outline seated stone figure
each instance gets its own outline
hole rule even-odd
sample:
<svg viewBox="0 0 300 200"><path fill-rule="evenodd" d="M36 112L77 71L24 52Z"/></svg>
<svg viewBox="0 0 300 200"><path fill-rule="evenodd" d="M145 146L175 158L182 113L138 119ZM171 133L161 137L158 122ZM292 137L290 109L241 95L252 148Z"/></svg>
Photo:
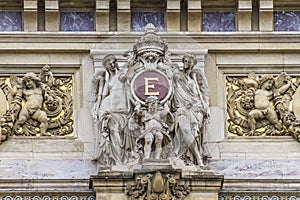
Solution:
<svg viewBox="0 0 300 200"><path fill-rule="evenodd" d="M146 101L146 105L148 106L147 111L143 111L141 114L142 119L141 120L145 128L142 129L140 137L137 139L137 143L141 146L143 146L144 155L144 159L149 159L151 158L156 159L160 159L162 154L162 149L163 143L171 142L168 134L170 130L170 128L166 121L169 115L169 111L165 109L161 110L158 110L158 99L154 96L149 96ZM151 157L152 151L153 153Z"/></svg>

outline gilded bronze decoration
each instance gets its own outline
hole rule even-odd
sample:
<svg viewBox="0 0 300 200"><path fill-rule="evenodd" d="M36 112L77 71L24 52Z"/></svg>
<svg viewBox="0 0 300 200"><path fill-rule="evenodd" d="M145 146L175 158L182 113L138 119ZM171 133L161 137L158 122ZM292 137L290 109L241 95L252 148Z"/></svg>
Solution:
<svg viewBox="0 0 300 200"><path fill-rule="evenodd" d="M72 77L54 77L51 71L50 66L46 65L41 70L40 74L36 74L32 72L28 72L24 76L20 76L13 74L8 77L4 77L0 79L0 87L5 97L0 104L7 105L5 113L1 117L0 132L2 141L14 136L63 136L72 135L73 131L73 118L72 82Z"/></svg>
<svg viewBox="0 0 300 200"><path fill-rule="evenodd" d="M299 112L299 106L298 108L299 96L298 98L300 79L297 77L292 77L284 72L278 75L265 74L259 76L252 72L248 74L248 77L227 77L227 100L228 122L228 130L230 134L241 136L278 136L293 135L300 142L300 118L297 116Z"/></svg>

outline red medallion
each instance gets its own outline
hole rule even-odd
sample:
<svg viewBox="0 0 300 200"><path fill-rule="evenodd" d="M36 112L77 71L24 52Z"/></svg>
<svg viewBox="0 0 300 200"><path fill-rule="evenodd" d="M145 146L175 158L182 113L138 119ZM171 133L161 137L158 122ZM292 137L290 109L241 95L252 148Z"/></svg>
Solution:
<svg viewBox="0 0 300 200"><path fill-rule="evenodd" d="M157 71L145 71L139 74L138 74L133 83L133 89L135 94L137 98L143 102L150 96L157 96L159 101L161 101L168 95L169 91L169 83L167 78L161 73Z"/></svg>

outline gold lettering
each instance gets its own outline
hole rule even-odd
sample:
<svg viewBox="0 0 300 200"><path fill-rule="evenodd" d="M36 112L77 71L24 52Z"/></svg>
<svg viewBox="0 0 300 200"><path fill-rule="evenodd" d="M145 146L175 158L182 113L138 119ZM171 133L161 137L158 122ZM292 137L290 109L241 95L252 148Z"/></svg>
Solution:
<svg viewBox="0 0 300 200"><path fill-rule="evenodd" d="M148 96L157 96L159 95L159 91L153 92L149 92L149 89L153 89L155 88L154 84L149 84L149 81L154 81L158 82L158 78L144 78L145 82L145 94L143 95Z"/></svg>

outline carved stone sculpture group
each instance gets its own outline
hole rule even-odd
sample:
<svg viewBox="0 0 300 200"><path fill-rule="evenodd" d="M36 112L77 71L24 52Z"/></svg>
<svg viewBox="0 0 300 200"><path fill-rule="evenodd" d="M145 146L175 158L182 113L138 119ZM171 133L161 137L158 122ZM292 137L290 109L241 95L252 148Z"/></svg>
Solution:
<svg viewBox="0 0 300 200"><path fill-rule="evenodd" d="M102 166L107 167L118 165L135 165L147 160L170 159L176 159L184 165L203 166L208 154L206 146L207 141L207 128L209 121L208 98L208 88L206 79L197 64L196 56L192 53L182 54L182 65L180 66L171 61L167 43L155 34L155 27L151 24L146 27L145 34L134 45L132 50L124 53L128 60L125 65L120 68L116 57L110 54L103 58L103 68L96 72L93 78L91 90L91 98L92 103L91 110L95 123L97 137L95 158Z"/></svg>

